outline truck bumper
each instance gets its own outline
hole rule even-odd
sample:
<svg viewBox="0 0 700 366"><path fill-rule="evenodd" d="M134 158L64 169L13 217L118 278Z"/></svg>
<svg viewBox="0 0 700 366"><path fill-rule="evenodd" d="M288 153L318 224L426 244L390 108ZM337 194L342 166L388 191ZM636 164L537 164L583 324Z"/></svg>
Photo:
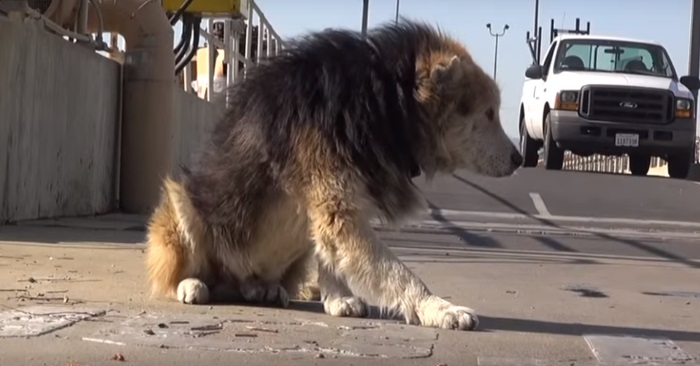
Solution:
<svg viewBox="0 0 700 366"><path fill-rule="evenodd" d="M553 139L559 147L566 149L579 154L588 154L619 155L632 153L656 156L663 156L676 153L687 153L694 148L696 133L696 122L693 118L676 119L672 122L664 125L648 124L640 124L589 120L582 118L574 111L559 111L555 110L550 112L550 118ZM619 133L639 134L639 146L616 146L616 136Z"/></svg>

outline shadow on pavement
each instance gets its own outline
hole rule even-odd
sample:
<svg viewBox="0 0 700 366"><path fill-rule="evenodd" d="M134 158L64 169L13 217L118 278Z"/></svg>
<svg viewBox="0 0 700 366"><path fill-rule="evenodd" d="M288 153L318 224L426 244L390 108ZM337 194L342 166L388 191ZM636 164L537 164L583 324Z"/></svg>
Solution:
<svg viewBox="0 0 700 366"><path fill-rule="evenodd" d="M575 323L565 323L537 320L519 319L515 318L493 317L480 315L480 328L485 332L502 331L523 332L579 336L587 334L620 335L640 336L654 338L668 338L677 341L687 341L700 342L700 332L676 330L653 329L617 326L598 325L594 325Z"/></svg>
<svg viewBox="0 0 700 366"><path fill-rule="evenodd" d="M76 243L80 242L89 243L133 245L143 243L145 239L145 235L144 231L75 227L69 227L45 225L38 226L20 225L0 225L0 241L8 243L20 243L27 244L38 243L45 244Z"/></svg>
<svg viewBox="0 0 700 366"><path fill-rule="evenodd" d="M318 301L290 300L289 305L286 310L320 314L320 315L327 316L324 310L323 303ZM398 315L381 312L379 307L371 305L368 305L369 313L367 317L360 318L358 319L373 320L385 320L403 321L402 317ZM238 308L265 309L274 309L276 310L281 309L275 306L267 306L258 304L235 301L216 301L211 303L220 306L234 306Z"/></svg>
<svg viewBox="0 0 700 366"><path fill-rule="evenodd" d="M443 216L439 214L431 214L431 217L437 221L447 226L446 230L458 237L464 242L472 246L484 247L499 248L503 246L499 242L492 238L470 232L453 224ZM430 201L426 199L429 207L434 210L438 208Z"/></svg>
<svg viewBox="0 0 700 366"><path fill-rule="evenodd" d="M627 245L646 252L650 254L677 262L692 268L700 268L700 263L690 260L667 251L641 242L637 240L620 238L604 233L592 233L598 238ZM556 228L563 228L552 221L534 216L530 213L484 187L456 174L451 175L459 181L472 188L479 191L517 212L538 221L542 224ZM539 237L532 237L554 250L563 251L574 252L576 251L557 240L551 238ZM450 222L440 215L432 215L435 220L441 220ZM429 202L430 207L434 209L438 208Z"/></svg>
<svg viewBox="0 0 700 366"><path fill-rule="evenodd" d="M398 238L387 236L382 236L382 240L388 244L405 263L505 263L514 264L571 264L608 265L612 261L616 261L615 265L620 266L631 265L637 267L644 266L648 267L659 266L665 266L668 262L667 258L654 256L631 258L623 255L605 254L600 254L578 251L572 252L552 250L548 251L506 248L493 249L478 247L465 247L462 243L446 242L435 243L427 240ZM632 259L634 263L627 263L619 261L628 261ZM450 235L445 233L444 237Z"/></svg>

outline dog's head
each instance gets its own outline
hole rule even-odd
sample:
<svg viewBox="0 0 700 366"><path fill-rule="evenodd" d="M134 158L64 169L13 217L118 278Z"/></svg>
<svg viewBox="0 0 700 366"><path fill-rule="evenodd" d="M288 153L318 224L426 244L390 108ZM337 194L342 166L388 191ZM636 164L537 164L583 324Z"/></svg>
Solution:
<svg viewBox="0 0 700 366"><path fill-rule="evenodd" d="M496 177L508 176L521 166L523 158L516 147L503 130L500 119L500 91L494 80L483 71L471 58L463 48L453 43L443 51L432 53L417 63L417 78L416 98L421 106L427 124L424 135L429 141L430 148L422 152L421 165L428 175L437 172L450 173L457 169L466 169L479 174Z"/></svg>

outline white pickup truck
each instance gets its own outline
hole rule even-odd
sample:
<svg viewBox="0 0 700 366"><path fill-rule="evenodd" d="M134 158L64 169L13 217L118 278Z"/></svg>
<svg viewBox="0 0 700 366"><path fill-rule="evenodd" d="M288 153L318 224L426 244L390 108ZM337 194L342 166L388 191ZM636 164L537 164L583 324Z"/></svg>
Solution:
<svg viewBox="0 0 700 366"><path fill-rule="evenodd" d="M688 76L679 77L665 48L658 43L626 38L573 34L562 34L553 39L541 64L535 63L526 69L526 80L523 87L519 113L521 153L524 157L524 168L538 165L539 149L543 148L543 160L546 169L558 170L562 168L565 150L584 156L593 154L610 155L628 154L631 174L646 175L649 169L651 156L657 156L667 160L669 177L685 178L693 161L696 132L696 108L692 93L700 88L700 78Z"/></svg>

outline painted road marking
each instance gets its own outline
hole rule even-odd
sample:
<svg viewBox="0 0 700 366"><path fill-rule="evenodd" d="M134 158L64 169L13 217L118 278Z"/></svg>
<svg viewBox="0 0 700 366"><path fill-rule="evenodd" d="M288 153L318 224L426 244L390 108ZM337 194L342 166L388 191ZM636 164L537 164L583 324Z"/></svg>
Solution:
<svg viewBox="0 0 700 366"><path fill-rule="evenodd" d="M676 344L672 340L665 338L651 338L631 336L595 335L583 335L586 342L598 361L607 364L629 364L650 363L654 364L661 363L676 364L690 362L696 359L685 352Z"/></svg>
<svg viewBox="0 0 700 366"><path fill-rule="evenodd" d="M550 217L552 216L548 210L542 198L539 193L533 192L529 193L529 194L537 211L541 216Z"/></svg>
<svg viewBox="0 0 700 366"><path fill-rule="evenodd" d="M556 215L546 216L538 214L526 214L497 212L477 211L467 211L443 209L429 209L426 214L433 215L443 215L468 216L482 218L494 218L512 220L526 220L541 219L551 221L574 222L596 224L627 224L635 226L651 226L655 225L662 226L674 226L681 227L700 228L700 222L677 221L667 220L634 219L622 218L604 218L594 217L572 216Z"/></svg>

